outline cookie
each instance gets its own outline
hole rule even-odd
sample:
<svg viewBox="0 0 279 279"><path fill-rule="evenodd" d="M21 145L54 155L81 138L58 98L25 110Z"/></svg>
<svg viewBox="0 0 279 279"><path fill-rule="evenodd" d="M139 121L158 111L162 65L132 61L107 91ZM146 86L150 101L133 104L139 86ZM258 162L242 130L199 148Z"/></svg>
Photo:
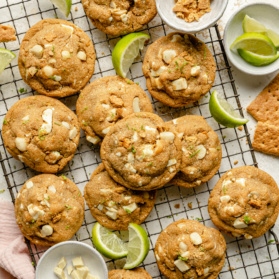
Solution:
<svg viewBox="0 0 279 279"><path fill-rule="evenodd" d="M157 13L156 4L155 0L136 1L122 0L107 0L103 1L95 0L82 0L82 4L85 12L92 22L95 27L107 34L115 36L122 35L133 32L140 29L149 22L155 17Z"/></svg>
<svg viewBox="0 0 279 279"><path fill-rule="evenodd" d="M127 270L121 269L113 270L109 271L108 275L108 279L132 279L130 278L137 279L152 279L151 275L144 269L139 267L131 270Z"/></svg>
<svg viewBox="0 0 279 279"><path fill-rule="evenodd" d="M128 230L129 223L135 223L140 224L147 218L154 206L155 201L156 191L133 191L116 183L109 175L102 164L101 164L93 173L89 181L85 186L84 193L84 197L92 215L101 225L109 229L116 230Z"/></svg>
<svg viewBox="0 0 279 279"><path fill-rule="evenodd" d="M84 200L80 191L74 182L63 176L59 177L53 174L40 174L26 181L16 197L15 204L15 211L16 221L21 231L26 238L36 245L51 246L57 243L71 239L81 226L84 219Z"/></svg>
<svg viewBox="0 0 279 279"><path fill-rule="evenodd" d="M151 101L144 91L139 85L128 79L125 79L118 76L106 76L98 79L87 85L81 92L77 101L76 107L76 111L81 128L85 131L86 139L93 144L101 143L102 139L108 132L111 126L121 119L132 113L142 111L153 112Z"/></svg>
<svg viewBox="0 0 279 279"><path fill-rule="evenodd" d="M222 148L217 133L213 130L202 116L194 115L186 115L168 122L169 125L173 125L181 139L182 143L182 161L180 166L180 170L172 180L170 183L187 188L198 186L208 181L213 177L220 167L222 156Z"/></svg>
<svg viewBox="0 0 279 279"><path fill-rule="evenodd" d="M156 99L166 105L173 107L181 107L198 100L210 90L214 82L216 69L216 65L212 55L206 44L191 34L185 34L177 33L171 33L158 39L149 46L145 55L142 68L143 73L146 78L147 87L151 95Z"/></svg>
<svg viewBox="0 0 279 279"><path fill-rule="evenodd" d="M11 26L5 25L1 25L0 23L0 43L2 42L6 42L15 41L16 39L15 33L15 29Z"/></svg>
<svg viewBox="0 0 279 279"><path fill-rule="evenodd" d="M108 173L118 183L130 189L145 191L157 189L162 187L173 178L179 169L181 158L181 142L175 131L172 131L159 116L153 113L145 112L134 113L117 122L110 130L103 140L100 151L101 158Z"/></svg>
<svg viewBox="0 0 279 279"><path fill-rule="evenodd" d="M242 166L228 171L221 177L211 192L208 204L208 209L212 222L221 230L235 237L244 237L248 239L260 237L272 227L278 217L279 205L279 190L277 184L271 176L265 172L253 166Z"/></svg>
<svg viewBox="0 0 279 279"><path fill-rule="evenodd" d="M181 278L185 279L196 278L206 278L213 279L217 278L224 264L225 259L226 243L224 238L220 232L213 228L207 227L195 220L182 219L168 225L160 234L156 242L154 251L157 263L158 266L163 275L170 279L174 279Z"/></svg>
<svg viewBox="0 0 279 279"><path fill-rule="evenodd" d="M94 70L96 56L93 44L91 40L85 32L77 26L65 20L57 19L44 19L32 26L25 35L21 43L18 60L18 65L20 73L23 79L31 88L44 95L52 97L63 97L72 95L77 92L85 86L93 74Z"/></svg>
<svg viewBox="0 0 279 279"><path fill-rule="evenodd" d="M48 173L56 173L63 169L66 165L73 157L76 151L80 137L80 129L77 117L71 110L60 101L43 95L37 95L24 98L16 102L8 111L3 122L2 131L3 143L8 152L16 159L21 161L31 168L39 172Z"/></svg>

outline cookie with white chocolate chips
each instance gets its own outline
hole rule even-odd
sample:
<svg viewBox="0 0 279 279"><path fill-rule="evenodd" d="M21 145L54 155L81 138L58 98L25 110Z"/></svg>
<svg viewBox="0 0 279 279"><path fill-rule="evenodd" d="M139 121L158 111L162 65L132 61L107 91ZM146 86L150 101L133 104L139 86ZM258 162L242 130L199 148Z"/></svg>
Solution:
<svg viewBox="0 0 279 279"><path fill-rule="evenodd" d="M92 215L101 225L109 229L116 230L128 230L129 223L134 223L141 224L146 219L153 208L155 201L156 191L134 191L120 185L109 176L102 163L93 173L89 181L85 186L84 191L84 197Z"/></svg>
<svg viewBox="0 0 279 279"><path fill-rule="evenodd" d="M187 188L198 186L206 182L212 178L219 168L222 160L222 148L217 133L213 130L202 116L194 115L186 115L168 122L169 125L173 125L182 141L182 162L180 168L180 170L170 183Z"/></svg>
<svg viewBox="0 0 279 279"><path fill-rule="evenodd" d="M205 43L194 36L190 34L175 33L171 33L166 36L159 38L149 46L146 52L142 66L144 75L146 77L147 87L152 96L164 104L173 107L181 107L194 102L198 100L210 90L214 82L216 69L216 65L213 56Z"/></svg>
<svg viewBox="0 0 279 279"><path fill-rule="evenodd" d="M156 242L154 251L157 264L161 272L169 279L178 279L176 278L190 279L195 278L202 279L206 278L213 279L217 278L224 264L225 259L226 243L224 238L220 232L213 228L207 227L195 220L182 219L168 225L160 234Z"/></svg>
<svg viewBox="0 0 279 279"><path fill-rule="evenodd" d="M24 81L40 94L52 97L63 97L71 95L77 92L85 86L93 74L94 70L96 56L92 41L86 33L76 25L65 20L57 19L45 19L40 21L30 28L25 35L21 43L18 60L18 64L21 75Z"/></svg>
<svg viewBox="0 0 279 279"><path fill-rule="evenodd" d="M253 166L242 166L228 171L221 177L211 192L208 204L208 210L212 221L220 230L229 234L235 237L242 237L249 239L259 237L269 230L274 224L278 216L279 208L279 189L274 179L267 173Z"/></svg>
<svg viewBox="0 0 279 279"><path fill-rule="evenodd" d="M51 246L57 243L71 239L81 226L84 218L84 200L80 191L76 184L64 176L57 176L53 174L40 174L26 181L20 190L15 201L15 211L16 221L21 231L26 238L36 245Z"/></svg>
<svg viewBox="0 0 279 279"><path fill-rule="evenodd" d="M107 34L115 36L122 35L133 32L140 29L149 22L155 17L157 13L156 4L155 0L143 0L139 1L133 0L82 0L82 4L85 12L92 22L95 27Z"/></svg>
<svg viewBox="0 0 279 279"><path fill-rule="evenodd" d="M97 144L101 142L103 138L108 132L111 126L121 119L132 113L143 111L153 112L152 104L149 98L142 88L139 85L128 79L122 78L118 76L107 76L95 80L89 84L81 91L76 104L76 111L81 128L85 131L86 139L93 144Z"/></svg>
<svg viewBox="0 0 279 279"><path fill-rule="evenodd" d="M80 137L80 129L77 117L72 111L59 100L49 97L41 95L37 95L24 98L16 102L8 111L4 119L2 130L2 134L4 145L8 152L16 159L21 161L31 168L39 172L48 173L56 173L63 169L66 165L73 157L76 151Z"/></svg>
<svg viewBox="0 0 279 279"><path fill-rule="evenodd" d="M105 137L101 146L100 154L105 167L111 177L120 184L131 189L145 191L161 188L172 179L179 169L181 161L181 142L175 131L168 127L163 120L157 114L146 112L138 112L130 115L119 121L113 126Z"/></svg>

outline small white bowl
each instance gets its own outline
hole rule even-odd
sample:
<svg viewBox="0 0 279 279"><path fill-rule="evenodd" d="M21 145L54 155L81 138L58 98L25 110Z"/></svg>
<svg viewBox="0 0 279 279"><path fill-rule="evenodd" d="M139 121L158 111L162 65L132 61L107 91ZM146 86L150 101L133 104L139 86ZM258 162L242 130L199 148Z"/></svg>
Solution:
<svg viewBox="0 0 279 279"><path fill-rule="evenodd" d="M220 19L224 12L228 4L228 0L211 0L211 10L209 13L205 13L199 20L200 21L187 22L183 19L177 17L175 13L173 12L173 8L175 4L175 0L156 0L157 10L162 19L166 24L180 32L187 33L196 33L212 26Z"/></svg>
<svg viewBox="0 0 279 279"><path fill-rule="evenodd" d="M37 265L36 270L36 279L57 279L57 278L53 271L60 259L64 256L67 261L67 265L72 265L72 259L79 256L83 259L84 263L89 269L91 274L96 276L100 279L108 279L108 270L105 262L103 258L98 251L88 244L76 241L64 241L53 246L48 249L43 255L40 259ZM67 266L64 271L67 273Z"/></svg>
<svg viewBox="0 0 279 279"><path fill-rule="evenodd" d="M262 1L258 2L244 6L240 9L235 12L229 19L225 27L224 34L224 47L228 58L231 63L238 69L245 73L252 75L266 75L274 72L279 69L279 59L272 63L268 65L264 66L254 66L248 63L244 60L236 53L231 51L230 47L234 40L243 33L242 22L246 14L262 23L268 28L272 29L279 34L279 8L270 4L265 3Z"/></svg>

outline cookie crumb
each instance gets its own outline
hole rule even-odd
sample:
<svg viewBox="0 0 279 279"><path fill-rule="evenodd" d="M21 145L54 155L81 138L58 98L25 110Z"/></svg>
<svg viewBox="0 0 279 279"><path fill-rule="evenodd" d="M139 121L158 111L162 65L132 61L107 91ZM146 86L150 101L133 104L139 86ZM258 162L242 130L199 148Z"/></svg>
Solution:
<svg viewBox="0 0 279 279"><path fill-rule="evenodd" d="M190 209L192 209L192 202L190 202L187 204Z"/></svg>
<svg viewBox="0 0 279 279"><path fill-rule="evenodd" d="M176 204L173 206L177 209L181 208L180 207L180 204Z"/></svg>

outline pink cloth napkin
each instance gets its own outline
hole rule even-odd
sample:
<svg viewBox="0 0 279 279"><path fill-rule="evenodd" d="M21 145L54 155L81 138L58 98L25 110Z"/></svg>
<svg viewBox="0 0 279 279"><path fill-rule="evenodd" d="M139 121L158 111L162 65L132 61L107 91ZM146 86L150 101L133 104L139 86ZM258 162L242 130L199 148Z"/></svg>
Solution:
<svg viewBox="0 0 279 279"><path fill-rule="evenodd" d="M14 212L14 207L13 203L5 200L0 200L0 279L10 279L14 278L21 279L35 279L35 271L33 266L31 260L28 249L23 236L16 223Z"/></svg>

